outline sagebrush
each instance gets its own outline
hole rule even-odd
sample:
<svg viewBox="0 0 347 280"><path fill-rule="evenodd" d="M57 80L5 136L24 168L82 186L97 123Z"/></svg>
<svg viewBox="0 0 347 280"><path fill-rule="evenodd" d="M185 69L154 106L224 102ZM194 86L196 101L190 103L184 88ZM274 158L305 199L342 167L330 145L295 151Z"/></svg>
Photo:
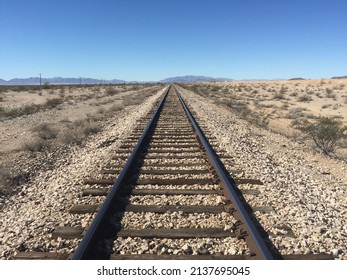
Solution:
<svg viewBox="0 0 347 280"><path fill-rule="evenodd" d="M328 154L333 153L337 147L341 146L347 137L346 130L347 132L347 126L345 126L341 120L334 117L328 117L320 116L312 122L307 120L304 120L293 125L298 129L314 141L315 144L323 153Z"/></svg>

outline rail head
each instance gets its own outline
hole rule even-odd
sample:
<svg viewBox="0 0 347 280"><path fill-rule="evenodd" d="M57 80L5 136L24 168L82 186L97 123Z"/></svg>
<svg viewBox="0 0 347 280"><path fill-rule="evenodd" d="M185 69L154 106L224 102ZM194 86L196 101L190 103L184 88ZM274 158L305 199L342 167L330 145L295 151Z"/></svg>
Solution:
<svg viewBox="0 0 347 280"><path fill-rule="evenodd" d="M126 179L129 172L136 158L141 150L146 139L152 128L153 128L162 108L171 86L171 84L166 90L156 110L147 125L139 139L135 147L110 190L104 201L92 222L85 233L81 241L73 254L68 259L74 260L91 259L90 252L93 246L92 244L96 234L98 234L100 227L104 221L105 215L109 210L112 206L112 203L116 198L121 187Z"/></svg>
<svg viewBox="0 0 347 280"><path fill-rule="evenodd" d="M233 215L242 223L242 227L244 230L243 239L244 237L251 251L254 255L254 259L265 259L269 260L274 259L273 255L267 247L264 241L249 215L238 196L234 188L231 184L224 170L218 161L216 157L213 149L209 143L206 137L200 128L178 90L174 87L178 96L187 115L193 127L200 142L204 149L208 159L210 163L217 173L219 178L221 187L223 188L225 193L227 197L232 203L234 210Z"/></svg>

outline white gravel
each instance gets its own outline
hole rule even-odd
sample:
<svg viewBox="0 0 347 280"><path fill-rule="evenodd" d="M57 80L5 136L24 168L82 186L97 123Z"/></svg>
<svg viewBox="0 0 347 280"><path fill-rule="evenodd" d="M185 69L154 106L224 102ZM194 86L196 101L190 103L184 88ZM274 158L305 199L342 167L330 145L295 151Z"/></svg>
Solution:
<svg viewBox="0 0 347 280"><path fill-rule="evenodd" d="M236 220L231 216L225 212L219 214L201 213L184 213L181 211L176 212L168 212L161 214L153 213L149 212L145 213L141 213L125 212L122 220L122 224L123 228L128 229L141 229L166 228L170 228L174 229L183 228L209 228L213 227L218 228L223 228L226 230L230 230L233 224ZM229 223L225 224L227 220Z"/></svg>
<svg viewBox="0 0 347 280"><path fill-rule="evenodd" d="M224 201L223 196L215 195L172 195L168 196L164 195L150 195L138 196L134 195L130 197L130 204L159 205L223 205Z"/></svg>
<svg viewBox="0 0 347 280"><path fill-rule="evenodd" d="M249 252L245 243L243 240L238 240L235 238L226 238L206 238L184 239L159 239L155 238L153 239L131 238L118 238L115 242L114 247L117 254L143 254L147 253L151 254L188 255L208 254L221 255L227 255L244 254Z"/></svg>

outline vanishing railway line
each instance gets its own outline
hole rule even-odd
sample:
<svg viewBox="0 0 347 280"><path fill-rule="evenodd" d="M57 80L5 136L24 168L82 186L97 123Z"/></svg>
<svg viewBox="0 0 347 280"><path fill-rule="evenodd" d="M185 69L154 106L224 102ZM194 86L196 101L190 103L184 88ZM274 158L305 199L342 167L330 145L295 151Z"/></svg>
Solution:
<svg viewBox="0 0 347 280"><path fill-rule="evenodd" d="M226 170L222 162L232 161L231 157L219 151L215 152L176 88L169 86L158 106L144 119L112 158L112 162L101 170L101 177L84 181L88 187L84 189L82 196L90 198L91 203L74 205L69 212L77 214L97 213L88 227L59 227L52 233L53 238L82 239L73 254L37 252L19 252L15 258L96 259L271 259L330 258L326 255L305 255L281 256L270 240L267 234L256 221L251 211L269 211L269 207L263 205L250 207L243 199L243 194L256 195L256 190L246 190L242 193L236 186L242 184L261 184L260 180L232 178ZM201 127L206 132L207 127Z"/></svg>

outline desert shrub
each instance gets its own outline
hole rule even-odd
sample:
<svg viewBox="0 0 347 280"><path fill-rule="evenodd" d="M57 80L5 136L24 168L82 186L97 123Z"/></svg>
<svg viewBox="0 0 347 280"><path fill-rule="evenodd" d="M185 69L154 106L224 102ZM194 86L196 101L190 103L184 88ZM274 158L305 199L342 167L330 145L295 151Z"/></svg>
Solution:
<svg viewBox="0 0 347 280"><path fill-rule="evenodd" d="M38 112L40 109L40 105L34 104L28 104L21 107L6 107L8 108L2 107L0 109L0 118L10 118L8 119L19 117L25 115L29 115Z"/></svg>
<svg viewBox="0 0 347 280"><path fill-rule="evenodd" d="M122 104L125 106L138 105L142 103L143 103L144 100L154 94L150 91L141 91L143 92L138 92L135 97L128 97L125 99L124 99Z"/></svg>
<svg viewBox="0 0 347 280"><path fill-rule="evenodd" d="M110 88L106 90L106 95L109 96L113 96L119 93L120 91L116 89L112 88Z"/></svg>
<svg viewBox="0 0 347 280"><path fill-rule="evenodd" d="M67 129L61 136L61 140L64 144L73 145L81 145L85 139L85 135L84 135L77 131L71 129Z"/></svg>
<svg viewBox="0 0 347 280"><path fill-rule="evenodd" d="M11 171L8 167L0 166L0 196L4 196L13 194L16 190L16 187L24 183L29 181L31 176L30 172L21 170L17 168L13 168Z"/></svg>
<svg viewBox="0 0 347 280"><path fill-rule="evenodd" d="M237 113L241 118L244 118L252 112L245 103L236 99L232 98L233 99L228 100L225 104L233 111Z"/></svg>
<svg viewBox="0 0 347 280"><path fill-rule="evenodd" d="M248 107L246 103L236 100L232 99L227 101L229 102L224 103L239 117L247 121L248 122L260 127L266 127L268 126L271 114L270 113L266 113L262 111L258 112L253 111L249 108Z"/></svg>
<svg viewBox="0 0 347 280"><path fill-rule="evenodd" d="M115 104L111 106L108 110L109 112L113 112L122 111L120 110L124 109L124 105L120 104Z"/></svg>
<svg viewBox="0 0 347 280"><path fill-rule="evenodd" d="M65 124L71 123L71 122L68 117L64 117L64 118L60 120L60 123L67 123Z"/></svg>
<svg viewBox="0 0 347 280"><path fill-rule="evenodd" d="M42 139L47 140L56 138L58 134L58 130L55 128L54 128L52 124L46 123L42 123L34 128L33 131L37 132L38 136Z"/></svg>
<svg viewBox="0 0 347 280"><path fill-rule="evenodd" d="M332 99L336 98L336 96L333 92L333 89L329 88L326 88L326 95L324 95L328 98L334 98Z"/></svg>
<svg viewBox="0 0 347 280"><path fill-rule="evenodd" d="M277 92L275 91L273 94L273 98L277 100L280 100L286 98L284 96L284 92L281 91Z"/></svg>
<svg viewBox="0 0 347 280"><path fill-rule="evenodd" d="M270 121L271 113L267 113L262 111L260 112L253 112L247 116L246 120L252 123L257 126L262 127L268 127L269 121Z"/></svg>
<svg viewBox="0 0 347 280"><path fill-rule="evenodd" d="M128 106L137 105L141 104L142 100L137 98L128 98L124 100L123 103L124 106Z"/></svg>
<svg viewBox="0 0 347 280"><path fill-rule="evenodd" d="M332 108L333 110L337 110L340 106L341 107L343 106L340 104L334 104Z"/></svg>
<svg viewBox="0 0 347 280"><path fill-rule="evenodd" d="M291 96L295 97L298 96L298 92L296 91L294 91L290 93L290 97Z"/></svg>
<svg viewBox="0 0 347 280"><path fill-rule="evenodd" d="M179 85L184 88L192 91L197 94L201 96L208 96L207 90L206 86L197 84L185 84L183 83Z"/></svg>
<svg viewBox="0 0 347 280"><path fill-rule="evenodd" d="M322 116L318 118L313 122L310 122L306 120L295 123L294 127L304 133L308 137L313 140L316 146L322 151L326 154L333 153L337 147L341 145L345 140L347 136L346 132L347 130L347 126L344 125L342 121L337 119L333 117L324 117Z"/></svg>
<svg viewBox="0 0 347 280"><path fill-rule="evenodd" d="M51 109L55 108L59 105L63 103L63 98L54 98L52 99L48 99L44 105L45 108Z"/></svg>
<svg viewBox="0 0 347 280"><path fill-rule="evenodd" d="M312 100L311 96L310 96L306 94L307 95L302 95L298 97L297 101L300 102L307 102L312 101Z"/></svg>
<svg viewBox="0 0 347 280"><path fill-rule="evenodd" d="M50 83L46 81L46 83L45 81L42 87L44 89L49 89L50 88L49 84Z"/></svg>
<svg viewBox="0 0 347 280"><path fill-rule="evenodd" d="M105 109L101 107L100 109L99 107L96 113L99 114L104 114L105 113Z"/></svg>
<svg viewBox="0 0 347 280"><path fill-rule="evenodd" d="M298 108L294 108L290 109L286 116L286 118L291 119L293 119L302 118L306 116L305 110L304 108L296 107Z"/></svg>
<svg viewBox="0 0 347 280"><path fill-rule="evenodd" d="M36 104L29 104L19 108L19 110L18 110L20 115L28 115L38 112L40 109L40 105Z"/></svg>
<svg viewBox="0 0 347 280"><path fill-rule="evenodd" d="M60 135L60 139L62 143L70 145L81 145L84 143L88 136L99 133L103 129L96 123L92 122L92 118L94 121L94 117L86 120L79 120L72 123L68 123L64 132Z"/></svg>
<svg viewBox="0 0 347 280"><path fill-rule="evenodd" d="M94 123L95 124L91 123L90 124L86 124L83 128L83 134L87 136L92 134L96 134L100 132L102 130L100 126Z"/></svg>
<svg viewBox="0 0 347 280"><path fill-rule="evenodd" d="M17 108L8 108L1 106L0 107L0 119L12 118L14 117L12 112L10 112L14 109L15 109L16 112L17 110L16 111Z"/></svg>
<svg viewBox="0 0 347 280"><path fill-rule="evenodd" d="M332 106L332 104L324 104L320 107L323 109L325 109Z"/></svg>
<svg viewBox="0 0 347 280"><path fill-rule="evenodd" d="M131 86L130 85L129 90L134 91L141 89L142 86L140 85L135 85L137 84Z"/></svg>
<svg viewBox="0 0 347 280"><path fill-rule="evenodd" d="M287 91L288 89L283 85L282 84L280 91L280 92L283 96Z"/></svg>
<svg viewBox="0 0 347 280"><path fill-rule="evenodd" d="M0 170L0 196L2 195L6 195L10 193L11 193L12 189L14 186L12 177L9 170L1 167Z"/></svg>
<svg viewBox="0 0 347 280"><path fill-rule="evenodd" d="M107 114L87 114L87 116L91 122L98 122L104 120L107 116L108 118Z"/></svg>
<svg viewBox="0 0 347 280"><path fill-rule="evenodd" d="M39 152L49 148L49 143L45 140L41 138L37 138L29 142L25 142L23 145L23 149L26 151L33 152Z"/></svg>

